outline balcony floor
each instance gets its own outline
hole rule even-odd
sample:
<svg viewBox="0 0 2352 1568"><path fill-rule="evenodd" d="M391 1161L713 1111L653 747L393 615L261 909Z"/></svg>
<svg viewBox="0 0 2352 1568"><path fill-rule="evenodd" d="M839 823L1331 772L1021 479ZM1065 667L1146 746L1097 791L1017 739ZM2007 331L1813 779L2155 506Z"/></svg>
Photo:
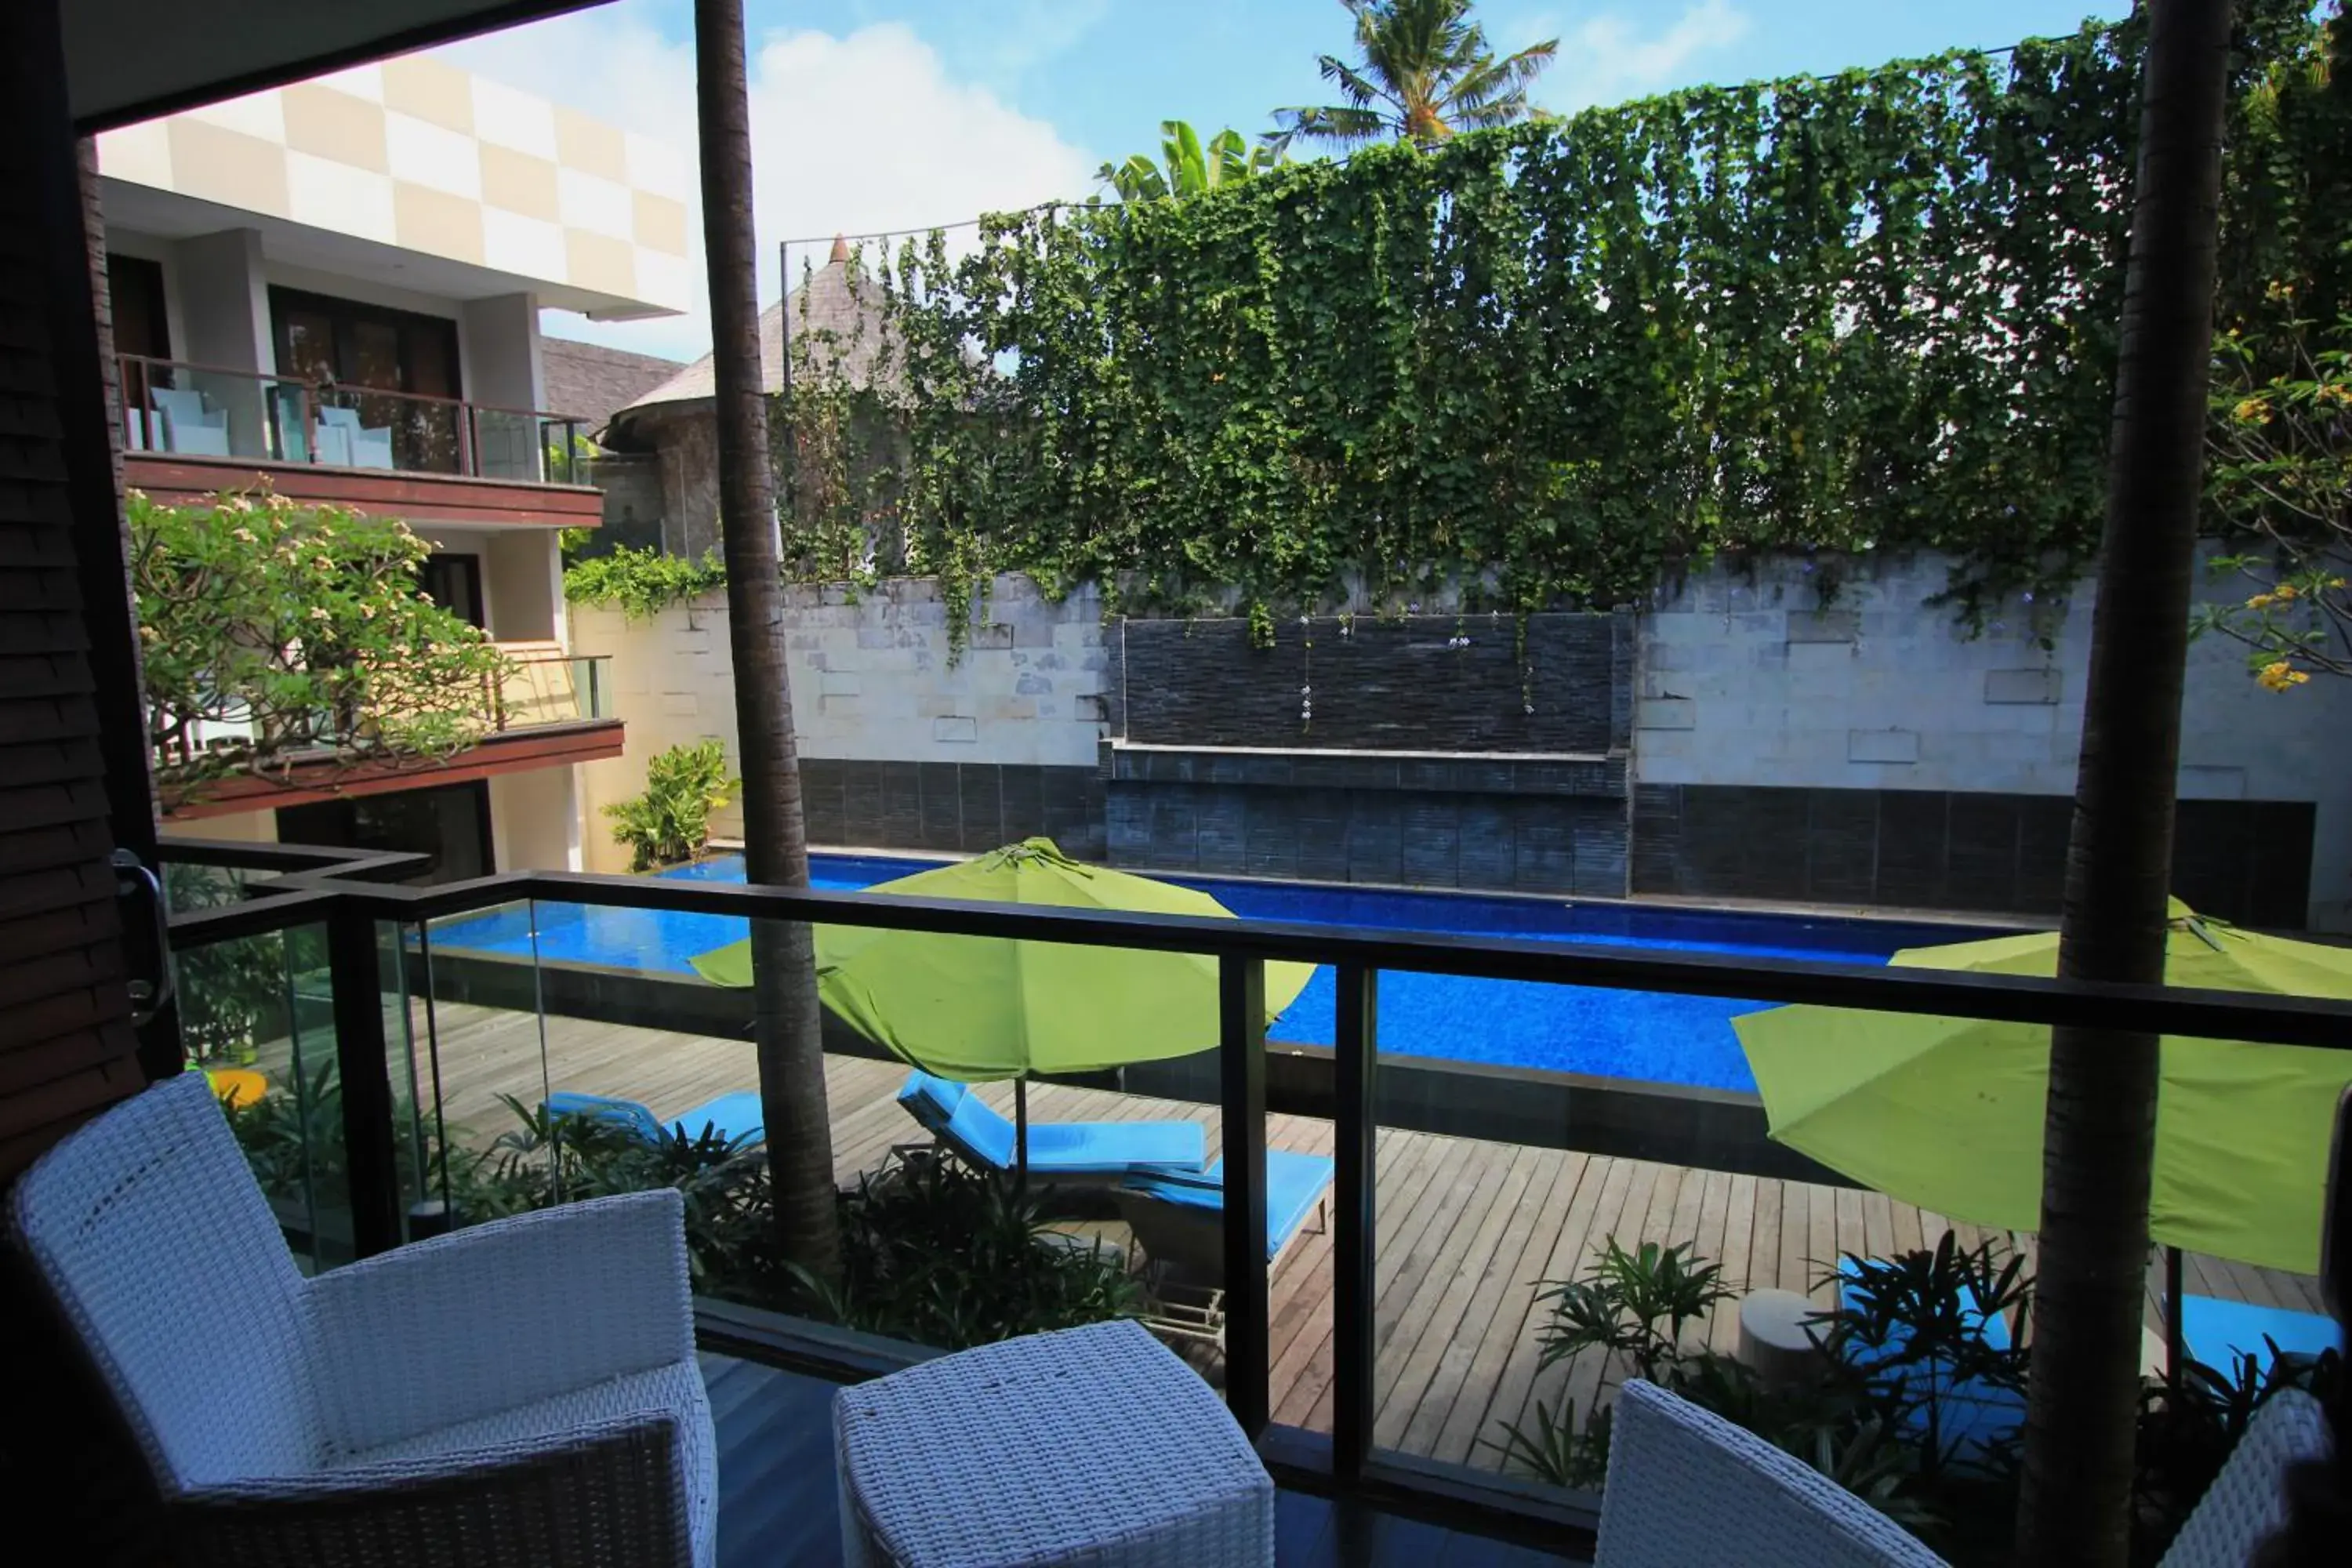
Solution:
<svg viewBox="0 0 2352 1568"><path fill-rule="evenodd" d="M707 1352L701 1359L718 1431L719 1476L719 1568L814 1568L841 1562L830 1423L835 1384ZM1284 1568L1535 1568L1570 1560L1370 1510L1286 1490L1277 1499L1277 1563Z"/></svg>
<svg viewBox="0 0 2352 1568"><path fill-rule="evenodd" d="M1528 1423L1536 1401L1572 1400L1580 1412L1611 1396L1622 1371L1594 1352L1538 1373L1535 1282L1583 1274L1610 1236L1623 1244L1694 1242L1735 1290L1778 1286L1829 1300L1821 1280L1842 1252L1882 1254L1933 1244L1948 1227L1971 1246L1985 1233L1870 1192L1384 1128L1377 1143L1377 1445L1439 1461L1499 1469L1501 1423ZM500 1093L536 1105L546 1085L638 1099L666 1120L758 1079L750 1043L548 1016L545 1079L541 1079L539 1021L530 1015L446 1004L436 1009L445 1120L484 1140L511 1121ZM1275 1421L1328 1433L1331 1425L1332 1237L1311 1222L1277 1261L1271 1276L1272 1413ZM908 1070L894 1062L830 1056L827 1064L836 1174L846 1184L921 1133L893 1100ZM1115 1121L1184 1117L1204 1122L1213 1156L1221 1143L1215 1107L1041 1084L1030 1094L1033 1119ZM2191 1292L2321 1312L2315 1279L2192 1256L2187 1275ZM1328 1154L1334 1133L1328 1121L1269 1115L1271 1146ZM1736 1303L1724 1303L1686 1335L1727 1352L1737 1347ZM2162 1342L2154 1269L2144 1348L2153 1369ZM1010 1115L1010 1085L982 1089ZM1103 1221L1088 1227L1122 1242L1124 1227ZM415 1037L426 1037L419 1002Z"/></svg>

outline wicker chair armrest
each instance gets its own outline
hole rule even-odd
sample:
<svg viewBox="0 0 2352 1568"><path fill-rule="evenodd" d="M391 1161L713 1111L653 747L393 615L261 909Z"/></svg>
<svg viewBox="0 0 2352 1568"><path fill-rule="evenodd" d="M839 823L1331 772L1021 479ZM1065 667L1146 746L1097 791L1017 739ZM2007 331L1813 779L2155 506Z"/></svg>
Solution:
<svg viewBox="0 0 2352 1568"><path fill-rule="evenodd" d="M592 1200L485 1224L327 1272L307 1284L320 1361L317 1381L328 1440L341 1451L360 1451L533 1402L621 1375L674 1363L694 1354L691 1298L679 1193L666 1189Z"/></svg>
<svg viewBox="0 0 2352 1568"><path fill-rule="evenodd" d="M1644 1568L1651 1564L1734 1561L1758 1568L1945 1568L1943 1560L1860 1498L1761 1438L1643 1380L1624 1383L1612 1418L1608 1468L1595 1559L1598 1568Z"/></svg>
<svg viewBox="0 0 2352 1568"><path fill-rule="evenodd" d="M201 1568L635 1568L636 1564L688 1566L692 1555L680 1482L677 1418L668 1413L646 1412L582 1426L557 1437L279 1479L246 1482L184 1494L167 1506L167 1525L178 1561Z"/></svg>

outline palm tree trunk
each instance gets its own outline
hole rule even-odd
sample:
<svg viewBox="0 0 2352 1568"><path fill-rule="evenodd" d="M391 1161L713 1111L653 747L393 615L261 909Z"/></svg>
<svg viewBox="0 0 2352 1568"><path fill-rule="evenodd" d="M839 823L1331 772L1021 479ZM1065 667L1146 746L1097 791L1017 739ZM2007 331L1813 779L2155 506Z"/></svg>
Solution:
<svg viewBox="0 0 2352 1568"><path fill-rule="evenodd" d="M2231 0L2152 0L2143 80L2139 154L2083 743L2061 933L2059 973L2067 978L2148 983L2163 978L2182 695L2209 375ZM2092 1027L2053 1030L2018 1559L2026 1563L2120 1567L2126 1560L2158 1079L2158 1038Z"/></svg>
<svg viewBox="0 0 2352 1568"><path fill-rule="evenodd" d="M785 658L783 615L759 342L745 39L741 0L696 0L698 121L712 327L720 515L741 763L748 877L755 885L808 886L807 849ZM777 1237L783 1256L827 1279L839 1275L839 1242L812 930L806 923L755 921L751 937L756 1045Z"/></svg>

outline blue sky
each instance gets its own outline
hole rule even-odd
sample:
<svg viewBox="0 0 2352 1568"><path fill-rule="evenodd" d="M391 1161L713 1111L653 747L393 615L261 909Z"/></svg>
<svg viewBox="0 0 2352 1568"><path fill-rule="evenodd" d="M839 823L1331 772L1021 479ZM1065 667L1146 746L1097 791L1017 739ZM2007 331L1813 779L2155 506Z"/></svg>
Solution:
<svg viewBox="0 0 2352 1568"><path fill-rule="evenodd" d="M1156 148L1163 118L1258 132L1276 105L1328 101L1314 63L1320 52L1349 54L1348 16L1336 0L1188 0L1173 6L1134 0L749 0L759 218L766 250L782 238L935 223L1090 192L1100 162ZM1823 71L2074 29L2085 15L2121 15L2118 0L1483 0L1477 13L1500 49L1558 37L1560 55L1533 96L1546 107L1567 110L1693 84ZM459 64L692 150L691 5L685 0L623 0L449 49ZM700 312L670 322L601 325L550 311L548 331L689 358L709 346ZM762 298L776 295L781 271L769 264Z"/></svg>

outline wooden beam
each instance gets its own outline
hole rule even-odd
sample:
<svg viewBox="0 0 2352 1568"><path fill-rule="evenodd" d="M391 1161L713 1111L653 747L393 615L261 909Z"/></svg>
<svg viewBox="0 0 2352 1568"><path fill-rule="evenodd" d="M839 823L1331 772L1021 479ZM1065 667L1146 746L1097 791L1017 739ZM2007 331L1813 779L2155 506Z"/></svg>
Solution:
<svg viewBox="0 0 2352 1568"><path fill-rule="evenodd" d="M622 756L625 745L623 721L604 720L493 736L448 758L393 760L346 767L329 758L296 766L289 783L244 774L209 783L201 800L166 805L165 820L178 822L481 780L500 774Z"/></svg>
<svg viewBox="0 0 2352 1568"><path fill-rule="evenodd" d="M266 480L280 496L309 504L330 504L418 522L498 522L552 528L596 527L602 522L603 493L593 488L481 479L455 475L200 457L179 453L133 452L125 455L127 484L157 499L183 503L205 501L221 491L245 489Z"/></svg>

